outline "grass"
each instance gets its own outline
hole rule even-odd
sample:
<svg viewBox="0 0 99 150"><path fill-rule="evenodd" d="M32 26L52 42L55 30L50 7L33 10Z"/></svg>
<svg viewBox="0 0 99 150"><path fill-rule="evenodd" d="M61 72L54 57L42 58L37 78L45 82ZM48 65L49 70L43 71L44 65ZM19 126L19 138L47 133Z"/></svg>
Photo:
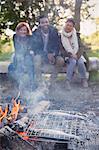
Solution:
<svg viewBox="0 0 99 150"><path fill-rule="evenodd" d="M91 50L87 53L88 55L88 57L98 57L99 59L99 50Z"/></svg>
<svg viewBox="0 0 99 150"><path fill-rule="evenodd" d="M0 61L6 61L10 60L11 56L13 52L13 49L12 51L13 47L13 43L12 40L7 41L3 40L0 42Z"/></svg>
<svg viewBox="0 0 99 150"><path fill-rule="evenodd" d="M89 80L92 81L99 83L99 71L91 71L89 75Z"/></svg>
<svg viewBox="0 0 99 150"><path fill-rule="evenodd" d="M0 55L0 61L9 61L11 57L12 53L12 51L4 53L2 53Z"/></svg>

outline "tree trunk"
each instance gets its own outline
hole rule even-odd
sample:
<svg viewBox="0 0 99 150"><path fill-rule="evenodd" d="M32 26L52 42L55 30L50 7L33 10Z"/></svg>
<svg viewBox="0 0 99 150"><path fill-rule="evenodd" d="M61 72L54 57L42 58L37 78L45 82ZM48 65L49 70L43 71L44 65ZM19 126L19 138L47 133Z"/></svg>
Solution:
<svg viewBox="0 0 99 150"><path fill-rule="evenodd" d="M75 0L75 12L74 16L75 22L75 27L78 33L80 31L80 27L81 15L81 11L82 1L84 0Z"/></svg>
<svg viewBox="0 0 99 150"><path fill-rule="evenodd" d="M44 10L44 15L48 15L49 11L49 7L48 9L49 5L49 0L43 0Z"/></svg>

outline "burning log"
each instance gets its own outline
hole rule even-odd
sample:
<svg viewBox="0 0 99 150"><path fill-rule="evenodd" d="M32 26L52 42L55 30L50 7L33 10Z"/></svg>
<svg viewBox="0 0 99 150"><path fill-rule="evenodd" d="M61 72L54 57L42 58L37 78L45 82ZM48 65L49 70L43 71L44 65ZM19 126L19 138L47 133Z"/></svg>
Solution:
<svg viewBox="0 0 99 150"><path fill-rule="evenodd" d="M41 142L36 142L36 141L34 142L32 141L31 145L30 142L29 143L26 139L24 140L16 133L10 128L7 126L6 126L0 130L0 150L6 150L4 149L15 150L24 150L22 149L31 150L68 150L67 148L67 144L65 143L66 144L62 143L46 142L45 141Z"/></svg>
<svg viewBox="0 0 99 150"><path fill-rule="evenodd" d="M33 147L33 145L32 145L26 141L25 141L16 133L10 128L7 126L3 127L5 128L0 129L0 150L6 150L4 149L15 150L24 150L22 149L26 150L24 149L30 150L34 150Z"/></svg>

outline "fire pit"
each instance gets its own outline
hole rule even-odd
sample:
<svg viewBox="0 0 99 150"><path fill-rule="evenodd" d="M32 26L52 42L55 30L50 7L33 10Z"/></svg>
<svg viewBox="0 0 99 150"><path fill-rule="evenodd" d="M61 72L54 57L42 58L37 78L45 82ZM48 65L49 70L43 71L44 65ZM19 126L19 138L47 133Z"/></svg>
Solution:
<svg viewBox="0 0 99 150"><path fill-rule="evenodd" d="M87 114L83 114L75 112L72 112L54 111L49 110L41 113L36 114L30 117L30 119L28 119L26 123L25 122L22 128L22 123L21 126L21 132L18 132L18 134L20 134L22 138L32 143L32 141L42 141L58 143L67 143L69 148L73 149L74 150L83 149L87 150L88 148L93 146L96 145L97 141L99 137L99 130L98 125L95 124L90 118ZM18 124L15 125L18 126ZM20 128L20 125L19 126ZM23 132L22 130L23 129Z"/></svg>
<svg viewBox="0 0 99 150"><path fill-rule="evenodd" d="M33 108L32 109L34 111L31 111L31 107L30 108L26 113L24 116L23 114L19 120L18 117L19 113L20 115L20 109L21 105L19 100L13 99L12 104L12 108L9 113L9 109L7 105L4 111L1 106L0 109L0 115L1 113L0 120L0 124L1 124L6 120L6 127L4 123L3 125L4 129L2 127L0 133L0 134L4 134L0 137L2 142L4 141L3 139L7 140L10 146L10 138L13 137L12 140L15 136L17 140L14 139L14 143L16 141L20 141L20 146L22 141L23 145L24 148L26 144L27 145L32 149L32 148L36 150L87 150L91 150L95 149L98 150L99 146L99 126L95 121L95 115L94 118L89 114L79 113L79 112L56 110L48 110L49 102L47 101L42 101L37 104L38 105ZM12 143L12 147L14 147L13 141ZM3 148L5 144L2 143ZM5 134L7 133L8 135Z"/></svg>

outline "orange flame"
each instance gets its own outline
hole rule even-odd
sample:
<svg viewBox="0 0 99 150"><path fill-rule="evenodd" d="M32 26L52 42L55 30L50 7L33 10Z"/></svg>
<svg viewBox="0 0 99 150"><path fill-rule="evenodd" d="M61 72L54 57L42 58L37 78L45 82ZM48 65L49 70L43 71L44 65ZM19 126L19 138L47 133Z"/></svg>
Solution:
<svg viewBox="0 0 99 150"><path fill-rule="evenodd" d="M7 116L8 110L8 106L6 106L4 113L1 107L0 108L0 124L2 122L3 118L5 118Z"/></svg>
<svg viewBox="0 0 99 150"><path fill-rule="evenodd" d="M7 122L15 121L17 118L19 112L20 106L20 101L18 101L18 104L15 99L12 99L13 105L13 106L12 110L10 114L8 114L8 104L6 107L4 111L3 112L1 105L0 108L0 124L2 122L3 118L5 118L9 121Z"/></svg>
<svg viewBox="0 0 99 150"><path fill-rule="evenodd" d="M1 106L0 107L0 116L4 114L4 113Z"/></svg>
<svg viewBox="0 0 99 150"><path fill-rule="evenodd" d="M10 115L11 119L11 120L15 121L17 118L20 107L20 102L19 100L17 104L16 100L13 99L12 101L13 103L13 107Z"/></svg>

